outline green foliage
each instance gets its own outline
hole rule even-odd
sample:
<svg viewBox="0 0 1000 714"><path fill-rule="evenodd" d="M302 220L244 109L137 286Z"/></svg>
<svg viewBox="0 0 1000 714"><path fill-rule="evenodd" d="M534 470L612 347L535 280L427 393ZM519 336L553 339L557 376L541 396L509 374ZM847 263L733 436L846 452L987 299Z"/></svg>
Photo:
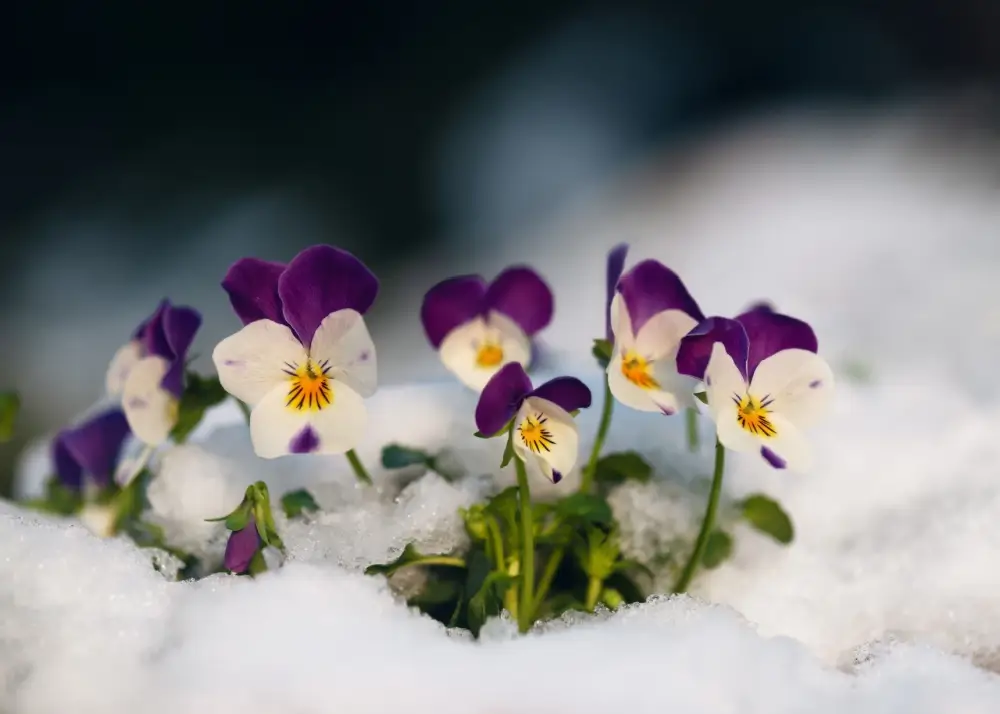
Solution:
<svg viewBox="0 0 1000 714"><path fill-rule="evenodd" d="M458 557L443 555L425 555L420 553L413 544L409 543L405 547L401 554L394 560L384 564L374 564L367 567L364 573L369 575L382 574L388 577L402 568L415 565L438 565L465 568L465 561Z"/></svg>
<svg viewBox="0 0 1000 714"><path fill-rule="evenodd" d="M592 354L602 369L607 369L611 359L613 349L613 345L606 339L595 339L593 345Z"/></svg>
<svg viewBox="0 0 1000 714"><path fill-rule="evenodd" d="M637 453L632 451L607 454L598 460L594 477L596 482L601 485L608 486L620 484L627 480L635 480L643 483L648 482L652 474L652 467Z"/></svg>
<svg viewBox="0 0 1000 714"><path fill-rule="evenodd" d="M599 496L585 493L575 493L558 501L555 507L555 515L558 520L583 524L585 528L590 524L598 524L610 526L613 520L611 508L605 499Z"/></svg>
<svg viewBox="0 0 1000 714"><path fill-rule="evenodd" d="M731 556L733 548L733 541L730 535L724 531L716 529L710 533L702 557L702 565L708 569L713 569L717 567Z"/></svg>
<svg viewBox="0 0 1000 714"><path fill-rule="evenodd" d="M21 405L19 395L15 392L10 391L0 393L0 443L8 441L12 438L16 421Z"/></svg>
<svg viewBox="0 0 1000 714"><path fill-rule="evenodd" d="M83 505L82 498L78 492L66 487L56 476L52 476L45 483L43 497L27 500L22 503L25 507L42 512L65 516L77 513Z"/></svg>
<svg viewBox="0 0 1000 714"><path fill-rule="evenodd" d="M387 469L399 469L408 467L414 465L421 465L429 467L432 462L432 457L427 453L421 450L404 446L397 444L390 444L383 448L381 456L381 462L383 467Z"/></svg>
<svg viewBox="0 0 1000 714"><path fill-rule="evenodd" d="M207 409L222 402L228 395L222 386L217 376L203 377L189 370L186 374L185 388L178 407L177 421L171 433L173 440L179 444L184 442L201 421Z"/></svg>
<svg viewBox="0 0 1000 714"><path fill-rule="evenodd" d="M763 494L754 494L744 500L741 505L743 518L756 529L770 536L782 544L790 544L794 537L794 528L790 518L777 501Z"/></svg>
<svg viewBox="0 0 1000 714"><path fill-rule="evenodd" d="M300 489L286 493L282 497L281 502L283 510L288 518L293 518L298 516L305 512L314 512L320 509L310 492L304 489Z"/></svg>

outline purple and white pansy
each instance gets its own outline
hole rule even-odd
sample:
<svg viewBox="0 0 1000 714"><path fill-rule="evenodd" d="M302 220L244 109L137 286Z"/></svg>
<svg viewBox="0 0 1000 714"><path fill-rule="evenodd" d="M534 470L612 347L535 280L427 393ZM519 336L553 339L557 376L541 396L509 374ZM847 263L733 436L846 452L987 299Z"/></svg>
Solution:
<svg viewBox="0 0 1000 714"><path fill-rule="evenodd" d="M230 268L222 284L245 327L217 345L212 355L222 385L229 393L251 407L250 430L255 453L266 459L293 453L342 454L354 448L364 436L367 415L364 400L377 390L376 350L362 316L374 303L379 287L377 279L361 261L349 253L325 244L304 249L287 265L250 258L241 259Z"/></svg>
<svg viewBox="0 0 1000 714"><path fill-rule="evenodd" d="M610 326L614 341L612 356L607 369L609 389L617 400L634 409L671 415L684 407L693 406L693 380L678 373L676 366L676 354L682 338L705 317L677 274L656 260L646 260L637 264L618 279L609 310ZM609 282L612 265L609 257Z"/></svg>
<svg viewBox="0 0 1000 714"><path fill-rule="evenodd" d="M578 379L570 377L558 377L535 388L520 363L512 362L501 368L488 382L480 395L475 414L477 427L482 434L494 435L512 422L514 455L526 463L534 464L545 477L556 483L575 466L578 454L579 434L572 413L591 404L591 391Z"/></svg>
<svg viewBox="0 0 1000 714"><path fill-rule="evenodd" d="M505 365L513 362L528 367L532 358L532 337L551 322L555 302L551 290L538 274L526 267L514 266L503 271L489 284L479 275L458 276L444 280L430 289L425 296L421 309L421 320L428 339L439 355L444 365L469 387L478 391Z"/></svg>
<svg viewBox="0 0 1000 714"><path fill-rule="evenodd" d="M75 426L61 430L52 442L51 455L57 478L64 487L80 494L89 489L101 489L111 486L123 444L130 434L129 424L122 409L115 408L100 413Z"/></svg>
<svg viewBox="0 0 1000 714"><path fill-rule="evenodd" d="M106 378L106 387L109 395L121 397L124 412L132 431L144 443L154 446L165 441L176 424L179 404L183 392L187 353L202 322L201 314L192 308L172 305L169 300L163 300L152 315L135 330L131 340L119 349L112 359Z"/></svg>
<svg viewBox="0 0 1000 714"><path fill-rule="evenodd" d="M803 321L775 312L763 304L740 315L735 320L719 317L708 318L683 339L677 358L678 370L704 382L709 413L717 426L718 440L728 449L741 452L757 452L773 468L803 471L810 467L810 450L801 430L817 421L827 409L833 392L834 380L830 367L817 353L817 339L811 327Z"/></svg>

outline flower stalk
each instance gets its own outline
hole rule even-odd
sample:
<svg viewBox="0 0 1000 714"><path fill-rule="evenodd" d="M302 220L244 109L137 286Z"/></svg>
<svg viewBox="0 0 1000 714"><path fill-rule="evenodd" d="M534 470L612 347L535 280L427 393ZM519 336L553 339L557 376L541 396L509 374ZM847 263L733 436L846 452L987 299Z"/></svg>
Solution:
<svg viewBox="0 0 1000 714"><path fill-rule="evenodd" d="M698 427L698 410L695 408L688 408L686 411L686 432L688 449L691 453L695 453L699 450L700 442Z"/></svg>
<svg viewBox="0 0 1000 714"><path fill-rule="evenodd" d="M518 622L519 632L526 633L532 625L534 609L534 528L529 486L524 462L519 458L514 459L519 492L520 515L523 551L520 566L520 574L521 596L518 608Z"/></svg>
<svg viewBox="0 0 1000 714"><path fill-rule="evenodd" d="M605 386L604 401L599 425L588 463L583 471L579 491L583 493L590 493L595 477L597 465L610 424L614 403L614 398L610 389L609 380L605 377Z"/></svg>
<svg viewBox="0 0 1000 714"><path fill-rule="evenodd" d="M674 586L673 590L675 594L686 592L702 558L716 517L723 479L725 456L725 449L721 442L716 441L715 463L709 498L704 518L692 553Z"/></svg>
<svg viewBox="0 0 1000 714"><path fill-rule="evenodd" d="M370 486L373 484L372 479L358 457L355 451L353 449L346 451L346 456L355 474L358 481L365 485Z"/></svg>

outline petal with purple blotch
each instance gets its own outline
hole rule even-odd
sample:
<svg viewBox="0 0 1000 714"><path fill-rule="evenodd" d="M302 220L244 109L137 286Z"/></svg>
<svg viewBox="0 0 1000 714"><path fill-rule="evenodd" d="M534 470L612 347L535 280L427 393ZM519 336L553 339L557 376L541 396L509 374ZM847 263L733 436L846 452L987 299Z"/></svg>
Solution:
<svg viewBox="0 0 1000 714"><path fill-rule="evenodd" d="M488 287L484 298L483 311L495 310L506 315L519 325L526 335L532 336L548 325L551 321L554 309L554 299L550 288L538 274L530 268L522 266L513 266L505 270L496 277Z"/></svg>
<svg viewBox="0 0 1000 714"><path fill-rule="evenodd" d="M671 270L656 260L646 260L639 263L622 275L618 282L618 291L622 296L631 320L633 333L637 335L645 323L656 314L668 310L679 310L689 314L697 323L705 319L699 307L679 277Z"/></svg>
<svg viewBox="0 0 1000 714"><path fill-rule="evenodd" d="M290 263L278 280L278 293L282 303L284 317L304 345L310 345L316 330L328 315L343 309L351 309L363 315L368 311L377 296L379 285L378 280L360 260L348 252L326 245L316 245L301 251Z"/></svg>
<svg viewBox="0 0 1000 714"><path fill-rule="evenodd" d="M803 321L766 309L756 309L741 314L736 319L745 329L749 342L748 365L748 377L752 377L758 366L765 359L783 350L792 349L806 350L814 353L818 351L817 337L811 327Z"/></svg>
<svg viewBox="0 0 1000 714"><path fill-rule="evenodd" d="M487 287L484 279L477 275L465 275L447 279L430 288L424 298L421 308L421 320L425 333L433 348L438 349L446 336L458 327L471 321L482 314Z"/></svg>
<svg viewBox="0 0 1000 714"><path fill-rule="evenodd" d="M588 387L578 379L573 377L558 377L547 382L530 392L528 396L545 399L558 405L567 412L573 412L577 410L590 407L592 400L592 396Z"/></svg>
<svg viewBox="0 0 1000 714"><path fill-rule="evenodd" d="M748 381L746 366L749 347L747 335L742 325L735 320L717 316L708 318L696 326L681 340L676 359L677 370L680 374L690 376L700 380L704 379L714 344L720 341L740 372L744 381Z"/></svg>
<svg viewBox="0 0 1000 714"><path fill-rule="evenodd" d="M477 428L482 435L491 436L499 431L514 417L532 388L532 384L521 364L512 361L499 370L488 382L480 395L475 414Z"/></svg>
<svg viewBox="0 0 1000 714"><path fill-rule="evenodd" d="M234 263L227 272L221 284L228 295L233 309L244 325L261 319L265 319L284 324L281 301L278 295L278 280L286 268L284 264L252 258L242 258Z"/></svg>

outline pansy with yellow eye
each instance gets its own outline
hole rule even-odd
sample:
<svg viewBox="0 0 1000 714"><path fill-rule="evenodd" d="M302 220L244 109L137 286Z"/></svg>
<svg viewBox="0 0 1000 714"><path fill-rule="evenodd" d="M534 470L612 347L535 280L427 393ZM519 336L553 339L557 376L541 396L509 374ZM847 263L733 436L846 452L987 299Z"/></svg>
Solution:
<svg viewBox="0 0 1000 714"><path fill-rule="evenodd" d="M425 295L421 309L421 320L428 339L447 368L468 387L480 391L502 367L513 362L528 368L533 352L532 338L551 322L554 302L552 292L539 275L528 267L514 266L503 271L489 284L479 275L464 275L447 279L433 286Z"/></svg>

